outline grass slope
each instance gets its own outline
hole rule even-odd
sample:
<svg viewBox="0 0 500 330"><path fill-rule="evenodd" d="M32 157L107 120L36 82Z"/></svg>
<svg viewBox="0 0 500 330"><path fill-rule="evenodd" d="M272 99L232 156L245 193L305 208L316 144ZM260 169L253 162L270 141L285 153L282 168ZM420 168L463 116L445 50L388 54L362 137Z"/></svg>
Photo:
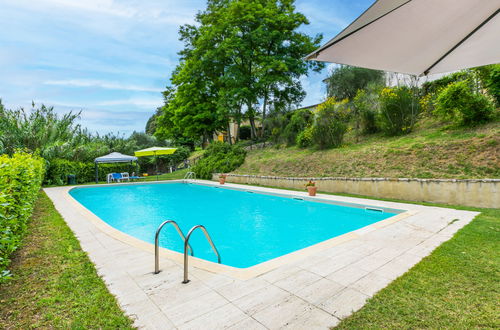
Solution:
<svg viewBox="0 0 500 330"><path fill-rule="evenodd" d="M463 228L450 240L444 243L405 274L375 295L363 308L339 324L338 329L390 328L395 329L433 329L442 328L455 329L500 328L500 321L498 303L500 299L500 285L498 280L500 272L500 209L478 209L453 207L483 212L469 224Z"/></svg>
<svg viewBox="0 0 500 330"><path fill-rule="evenodd" d="M447 129L433 122L424 123L411 134L399 137L386 137L379 135L363 137L356 144L354 137L347 136L345 145L340 148L321 151L294 147L281 149L271 148L250 151L247 156L245 162L235 173L297 177L399 177L426 178L500 178L500 126L498 122L471 129Z"/></svg>
<svg viewBox="0 0 500 330"><path fill-rule="evenodd" d="M55 328L132 329L132 322L119 308L115 299L108 291L86 254L81 249L79 243L45 193L41 192L33 213L23 245L16 253L11 268L15 279L0 287L0 329Z"/></svg>

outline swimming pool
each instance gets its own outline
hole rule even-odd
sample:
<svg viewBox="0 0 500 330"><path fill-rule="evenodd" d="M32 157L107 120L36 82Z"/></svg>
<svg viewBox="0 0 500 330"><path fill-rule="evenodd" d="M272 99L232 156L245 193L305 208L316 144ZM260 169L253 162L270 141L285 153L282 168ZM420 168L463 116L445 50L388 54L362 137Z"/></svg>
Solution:
<svg viewBox="0 0 500 330"><path fill-rule="evenodd" d="M177 182L128 185L124 184L95 187L81 187L70 190L70 195L85 207L109 225L129 235L149 243L154 243L154 235L157 228L166 219L176 220L185 235L193 225L202 224L207 228L222 258L222 264L239 268L247 268L358 229L393 216L404 211L391 209L377 210L367 210L361 205L337 205L332 202L317 202L286 196L271 195L249 190L232 189L218 186ZM218 261L201 231L196 231L190 241L196 257L215 262ZM183 252L183 244L173 227L164 227L160 237L160 246L179 252Z"/></svg>

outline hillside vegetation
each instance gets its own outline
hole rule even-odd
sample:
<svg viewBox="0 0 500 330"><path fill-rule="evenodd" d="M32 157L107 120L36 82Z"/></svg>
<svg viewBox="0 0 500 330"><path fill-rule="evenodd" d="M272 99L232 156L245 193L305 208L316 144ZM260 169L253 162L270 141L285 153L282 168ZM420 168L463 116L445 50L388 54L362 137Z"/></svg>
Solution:
<svg viewBox="0 0 500 330"><path fill-rule="evenodd" d="M377 134L363 137L356 144L354 136L347 136L341 148L325 150L303 149L296 147L273 147L249 152L243 165L233 173L244 174L269 175L295 177L358 177L457 178L500 178L500 122L496 121L492 123L474 128L451 129L430 121L420 123L412 133L404 136L388 137Z"/></svg>

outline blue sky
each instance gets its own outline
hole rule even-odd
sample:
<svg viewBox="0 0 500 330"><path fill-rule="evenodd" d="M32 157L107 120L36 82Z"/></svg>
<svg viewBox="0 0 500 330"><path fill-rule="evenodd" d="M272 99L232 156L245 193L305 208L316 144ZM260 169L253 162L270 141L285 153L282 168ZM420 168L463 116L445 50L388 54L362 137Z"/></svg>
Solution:
<svg viewBox="0 0 500 330"><path fill-rule="evenodd" d="M21 0L0 0L0 20L3 26L0 30L0 96L5 106L12 109L21 107L30 108L32 102L54 106L57 112L82 111L81 124L92 131L101 133L114 132L128 134L135 130L143 132L146 121L162 103L161 92L169 82L170 75L178 60L177 53L183 45L178 41L178 29L180 25L193 22L194 14L205 7L204 0ZM331 38L372 4L374 0L333 0L329 1L313 0L296 0L298 10L307 16L311 24L301 29L309 34L323 33L325 41ZM321 81L328 74L326 69L320 74L313 74L302 79L307 96L302 105L318 103L324 98L325 89Z"/></svg>

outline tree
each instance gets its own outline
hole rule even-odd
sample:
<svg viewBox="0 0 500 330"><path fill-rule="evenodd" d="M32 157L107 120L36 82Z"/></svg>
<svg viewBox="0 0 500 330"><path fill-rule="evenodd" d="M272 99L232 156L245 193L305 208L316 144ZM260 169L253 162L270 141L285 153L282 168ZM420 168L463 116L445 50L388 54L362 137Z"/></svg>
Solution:
<svg viewBox="0 0 500 330"><path fill-rule="evenodd" d="M36 109L34 102L31 111L26 111L22 108L15 110L9 110L0 105L0 136L6 153L12 154L17 148L23 148L33 151L40 151L43 157L45 152L51 152L55 150L62 153L73 153L74 139L81 131L81 127L74 122L80 117L80 112L76 113L70 112L58 116L52 107L47 107L43 104Z"/></svg>
<svg viewBox="0 0 500 330"><path fill-rule="evenodd" d="M296 30L301 26L309 23L303 14L296 12L293 0L280 1L272 0L236 0L229 2L228 6L224 8L225 14L221 15L227 36L223 42L223 46L226 51L226 56L232 59L225 73L227 89L231 91L225 94L235 100L239 100L244 106L252 128L252 138L256 138L255 120L260 104L262 108L262 121L264 126L267 111L269 106L285 108L292 104L298 104L305 96L299 78L307 74L309 69L319 71L324 65L318 62L306 62L302 58L320 45L321 35L312 38Z"/></svg>
<svg viewBox="0 0 500 330"><path fill-rule="evenodd" d="M158 117L160 116L162 112L162 108L160 107L158 108L157 108L155 112L148 120L145 127L145 132L150 135L154 135L156 131Z"/></svg>
<svg viewBox="0 0 500 330"><path fill-rule="evenodd" d="M255 119L262 104L263 120L269 107L284 107L301 101L305 95L299 79L302 75L306 75L309 69L320 70L324 64L317 62L305 62L302 58L319 46L321 36L312 38L296 30L308 22L304 15L296 12L293 0L210 0L205 11L196 16L197 25L184 25L180 31L181 39L184 43L184 49L180 52L181 60L171 79L172 85L171 90L174 95L162 109L162 114L157 120L159 134L179 133L188 137L203 136L207 139L214 131L226 129L232 119L240 123L243 113L250 120L252 137L256 137Z"/></svg>
<svg viewBox="0 0 500 330"><path fill-rule="evenodd" d="M206 143L214 132L224 128L227 117L221 116L218 110L218 94L220 90L220 78L223 73L224 67L222 61L217 61L219 51L217 45L222 36L220 33L213 33L210 28L218 25L213 23L217 18L219 7L224 6L227 1L209 0L206 11L198 13L195 20L199 25L185 25L180 28L180 40L184 42L184 49L180 51L180 62L173 73L171 80L172 86L168 86L164 94L165 104L162 108L162 113L157 122L157 136L168 138L177 138L182 137L195 138L202 137Z"/></svg>
<svg viewBox="0 0 500 330"><path fill-rule="evenodd" d="M384 72L381 71L363 68L345 65L340 65L331 71L330 75L327 79L327 91L328 97L334 97L338 100L348 99L351 100L355 97L358 90L365 89L370 83L379 85L384 83Z"/></svg>

